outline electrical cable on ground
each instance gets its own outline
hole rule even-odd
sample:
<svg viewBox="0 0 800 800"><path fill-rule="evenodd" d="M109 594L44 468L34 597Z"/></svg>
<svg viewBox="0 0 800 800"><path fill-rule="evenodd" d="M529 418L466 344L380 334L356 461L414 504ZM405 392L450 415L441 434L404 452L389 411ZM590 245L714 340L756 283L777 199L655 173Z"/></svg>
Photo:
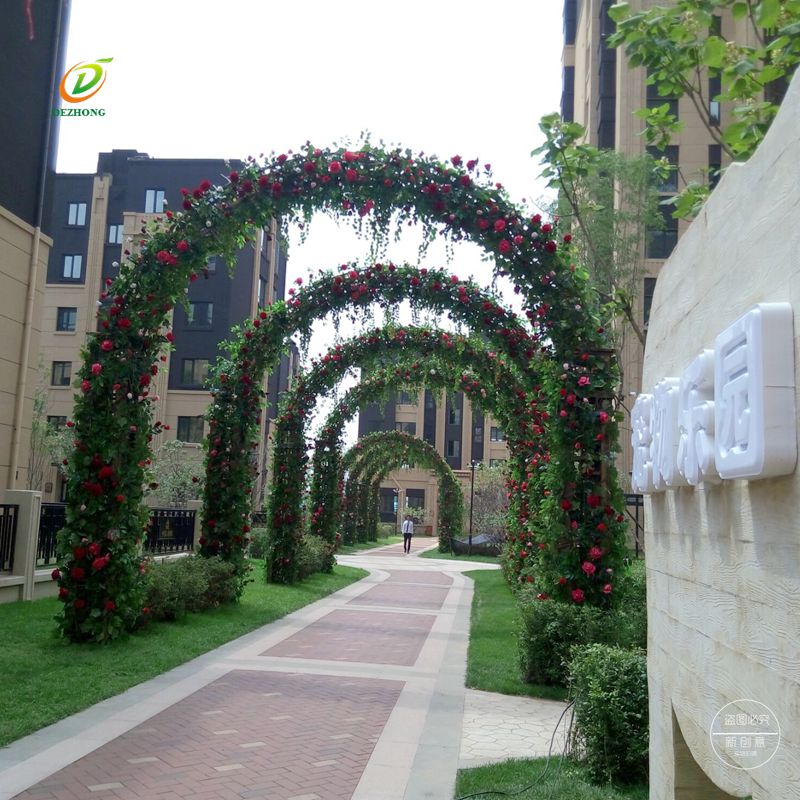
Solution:
<svg viewBox="0 0 800 800"><path fill-rule="evenodd" d="M574 715L574 705L575 701L573 698L564 709L553 731L547 756L547 760L543 772L533 782L518 790L513 792L501 790L484 790L460 796L455 800L468 800L472 798L488 795L498 795L508 797L514 797L532 788L544 779L549 769L556 735L567 712L572 708L572 715L567 726L564 746L560 756L557 774L547 800L552 800L553 792L557 785L558 775L568 751Z"/></svg>

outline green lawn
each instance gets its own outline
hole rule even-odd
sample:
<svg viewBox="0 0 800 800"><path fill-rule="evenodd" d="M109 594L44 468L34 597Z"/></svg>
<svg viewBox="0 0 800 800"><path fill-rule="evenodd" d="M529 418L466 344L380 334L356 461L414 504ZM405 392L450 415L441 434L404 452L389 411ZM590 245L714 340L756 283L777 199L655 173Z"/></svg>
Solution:
<svg viewBox="0 0 800 800"><path fill-rule="evenodd" d="M248 585L239 604L187 616L179 622L153 624L141 632L108 645L72 645L57 637L53 618L60 604L56 599L0 604L0 742L1 746L125 690L344 587L368 574L363 570L338 565L331 575L317 574L294 586L268 585L262 582L263 567L256 562L253 574L257 579Z"/></svg>
<svg viewBox="0 0 800 800"><path fill-rule="evenodd" d="M459 771L455 797L476 796L488 798L497 797L502 793L513 796L517 800L648 800L648 787L640 785L626 787L610 786L596 786L590 783L584 770L579 766L567 760L561 761L559 757L553 757L545 775L547 759L521 760L511 760L494 765Z"/></svg>
<svg viewBox="0 0 800 800"><path fill-rule="evenodd" d="M375 541L361 543L357 543L352 545L341 545L336 554L347 555L354 554L363 551L398 543L403 541L403 537L398 535L394 535L383 538L379 538Z"/></svg>
<svg viewBox="0 0 800 800"><path fill-rule="evenodd" d="M511 695L522 695L553 699L564 699L567 691L561 687L543 686L524 683L520 676L517 647L517 609L516 602L500 570L480 570L464 573L475 582L475 591L472 608L466 683L467 687Z"/></svg>
<svg viewBox="0 0 800 800"><path fill-rule="evenodd" d="M451 553L442 553L435 549L421 553L419 557L435 559L442 559L458 561L470 561L475 562L499 564L499 558L485 555L458 555Z"/></svg>

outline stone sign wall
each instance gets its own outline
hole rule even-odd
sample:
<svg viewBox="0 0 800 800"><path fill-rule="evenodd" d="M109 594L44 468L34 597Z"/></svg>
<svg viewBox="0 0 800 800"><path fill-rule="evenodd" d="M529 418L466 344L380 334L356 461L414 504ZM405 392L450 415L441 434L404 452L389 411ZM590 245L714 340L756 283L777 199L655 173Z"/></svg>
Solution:
<svg viewBox="0 0 800 800"><path fill-rule="evenodd" d="M643 378L644 394L637 399L634 421L634 484L646 492L651 758L651 800L705 800L752 796L754 800L800 798L800 471L796 470L800 311L800 81L795 77L777 119L757 153L745 164L730 168L660 274L650 319Z"/></svg>

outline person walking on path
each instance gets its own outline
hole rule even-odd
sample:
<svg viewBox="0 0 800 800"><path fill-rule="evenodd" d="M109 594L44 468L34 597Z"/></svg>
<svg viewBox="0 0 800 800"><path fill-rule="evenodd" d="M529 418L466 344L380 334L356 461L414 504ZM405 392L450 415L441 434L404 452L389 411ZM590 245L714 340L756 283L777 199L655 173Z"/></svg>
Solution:
<svg viewBox="0 0 800 800"><path fill-rule="evenodd" d="M410 515L406 515L405 520L402 525L402 531L404 539L404 553L411 553L411 542L413 535L413 520Z"/></svg>

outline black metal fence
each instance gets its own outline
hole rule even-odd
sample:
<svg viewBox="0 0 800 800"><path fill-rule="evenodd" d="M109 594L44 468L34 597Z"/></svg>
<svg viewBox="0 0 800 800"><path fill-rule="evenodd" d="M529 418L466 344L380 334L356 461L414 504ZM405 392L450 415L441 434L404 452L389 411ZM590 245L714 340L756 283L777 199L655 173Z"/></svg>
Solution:
<svg viewBox="0 0 800 800"><path fill-rule="evenodd" d="M37 566L46 566L56 562L57 533L64 527L66 519L66 505L61 503L42 503L39 527L37 551Z"/></svg>
<svg viewBox="0 0 800 800"><path fill-rule="evenodd" d="M194 548L195 511L183 509L152 509L148 529L143 549L150 554L163 554L183 552L191 552ZM66 512L66 505L57 503L43 503L41 507L37 553L37 566L46 566L56 561L57 533L65 526ZM4 552L0 543L0 559ZM13 542L10 550L13 554ZM6 542L3 537L0 542Z"/></svg>
<svg viewBox="0 0 800 800"><path fill-rule="evenodd" d="M13 572L17 525L19 510L19 505L0 504L0 571Z"/></svg>
<svg viewBox="0 0 800 800"><path fill-rule="evenodd" d="M195 511L183 509L151 509L150 522L144 548L146 552L153 554L163 554L193 551L194 545Z"/></svg>
<svg viewBox="0 0 800 800"><path fill-rule="evenodd" d="M644 499L642 494L625 494L626 513L633 524L631 533L632 535L635 552L637 559L644 550Z"/></svg>

